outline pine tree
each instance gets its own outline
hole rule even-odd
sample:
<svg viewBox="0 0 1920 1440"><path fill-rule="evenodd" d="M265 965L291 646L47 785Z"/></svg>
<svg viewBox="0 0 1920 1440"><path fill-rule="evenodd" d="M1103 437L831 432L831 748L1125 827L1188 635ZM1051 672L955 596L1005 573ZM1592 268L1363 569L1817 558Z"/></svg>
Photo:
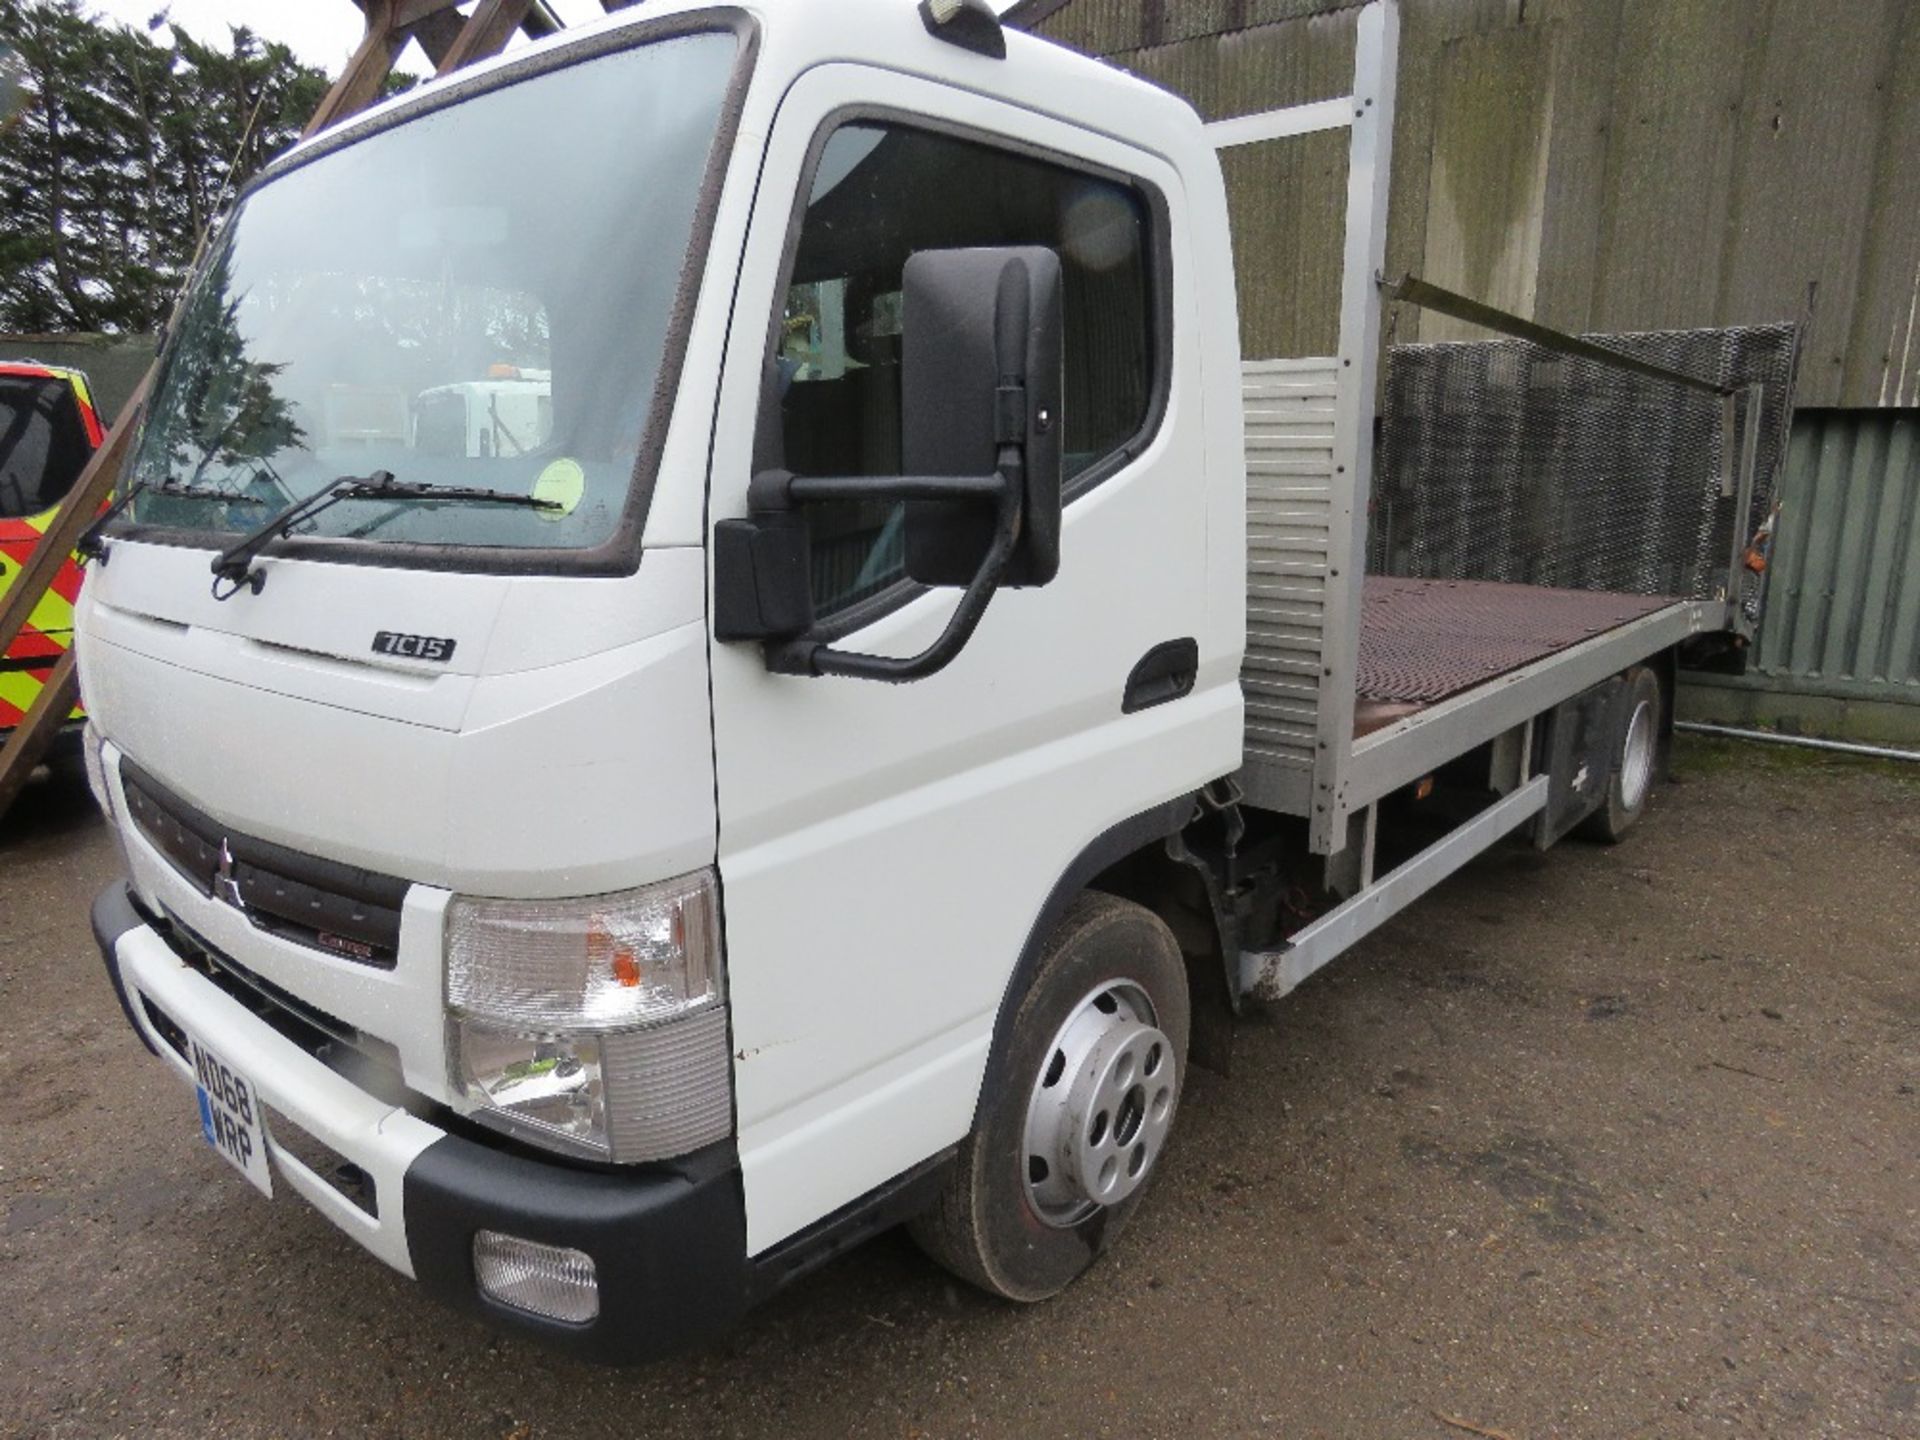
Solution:
<svg viewBox="0 0 1920 1440"><path fill-rule="evenodd" d="M12 122L0 147L0 331L150 331L163 322L201 242L247 180L274 154L292 142L325 91L327 77L242 26L230 30L226 47L202 43L175 25L165 46L146 34L90 19L79 0L0 0L0 44L13 52L12 68L0 63L0 126L6 125L9 80L15 92Z"/></svg>
<svg viewBox="0 0 1920 1440"><path fill-rule="evenodd" d="M287 400L276 392L274 381L286 366L252 358L240 333L239 312L245 296L233 293L226 250L217 252L181 319L181 337L136 469L143 480L182 479L193 485L203 482L211 466L244 467L248 461L268 462L284 450L303 447L306 437Z"/></svg>

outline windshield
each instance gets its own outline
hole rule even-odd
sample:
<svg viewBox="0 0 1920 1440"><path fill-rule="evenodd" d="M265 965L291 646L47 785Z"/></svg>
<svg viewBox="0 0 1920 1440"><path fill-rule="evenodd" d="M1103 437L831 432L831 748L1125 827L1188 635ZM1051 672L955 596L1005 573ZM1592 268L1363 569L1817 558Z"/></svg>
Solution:
<svg viewBox="0 0 1920 1440"><path fill-rule="evenodd" d="M128 513L134 523L216 537L254 530L263 515L345 476L387 471L406 484L487 487L553 501L539 509L429 499L344 501L314 518L299 534L440 546L581 551L610 544L628 511L643 443L670 344L699 201L737 49L733 34L689 34L602 56L495 89L370 135L267 182L241 205L185 305L128 479L231 491L253 503L140 493Z"/></svg>

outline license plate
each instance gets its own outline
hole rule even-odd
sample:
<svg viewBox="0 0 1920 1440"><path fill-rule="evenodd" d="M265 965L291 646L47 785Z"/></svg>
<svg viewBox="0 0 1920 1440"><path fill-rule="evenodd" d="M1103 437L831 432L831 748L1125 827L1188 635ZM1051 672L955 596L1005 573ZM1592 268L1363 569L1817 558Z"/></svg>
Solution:
<svg viewBox="0 0 1920 1440"><path fill-rule="evenodd" d="M213 1149L236 1168L261 1194L271 1197L272 1183L260 1103L251 1083L197 1039L188 1036L188 1048L196 1079L198 1107L203 1134Z"/></svg>

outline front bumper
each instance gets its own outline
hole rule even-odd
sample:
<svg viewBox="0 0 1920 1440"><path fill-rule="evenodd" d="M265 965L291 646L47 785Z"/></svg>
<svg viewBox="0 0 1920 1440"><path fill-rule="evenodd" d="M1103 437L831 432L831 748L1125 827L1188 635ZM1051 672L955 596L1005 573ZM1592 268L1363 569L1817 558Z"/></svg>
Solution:
<svg viewBox="0 0 1920 1440"><path fill-rule="evenodd" d="M280 1032L182 959L117 882L93 906L93 929L121 1006L143 1042L191 1086L193 1070L170 1036L185 1025L249 1078L267 1107L267 1142L274 1173L348 1235L446 1303L586 1358L616 1363L647 1359L709 1338L736 1323L748 1304L749 1278L742 1179L729 1143L672 1162L617 1172L576 1168L477 1143L370 1093ZM502 1304L478 1290L472 1261L473 1235L482 1228L583 1251L594 1258L601 1313L586 1325L550 1320ZM357 1183L343 1189L315 1166L309 1138L349 1168Z"/></svg>

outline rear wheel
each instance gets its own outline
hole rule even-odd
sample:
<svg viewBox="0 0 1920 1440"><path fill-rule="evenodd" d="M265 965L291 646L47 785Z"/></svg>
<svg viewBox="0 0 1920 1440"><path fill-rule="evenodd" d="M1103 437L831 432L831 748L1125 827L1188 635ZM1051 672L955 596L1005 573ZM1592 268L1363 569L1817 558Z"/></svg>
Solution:
<svg viewBox="0 0 1920 1440"><path fill-rule="evenodd" d="M1091 891L1076 900L1054 930L1014 1021L996 1100L962 1147L939 1202L910 1226L917 1243L942 1266L992 1294L1025 1303L1045 1299L1065 1287L1114 1244L1141 1197L1168 1140L1185 1076L1189 1013L1184 962L1169 927L1144 907Z"/></svg>
<svg viewBox="0 0 1920 1440"><path fill-rule="evenodd" d="M1641 666L1628 673L1625 680L1627 691L1621 727L1617 735L1605 803L1582 824L1580 834L1606 843L1618 843L1643 814L1656 783L1663 700L1659 682L1651 670Z"/></svg>

